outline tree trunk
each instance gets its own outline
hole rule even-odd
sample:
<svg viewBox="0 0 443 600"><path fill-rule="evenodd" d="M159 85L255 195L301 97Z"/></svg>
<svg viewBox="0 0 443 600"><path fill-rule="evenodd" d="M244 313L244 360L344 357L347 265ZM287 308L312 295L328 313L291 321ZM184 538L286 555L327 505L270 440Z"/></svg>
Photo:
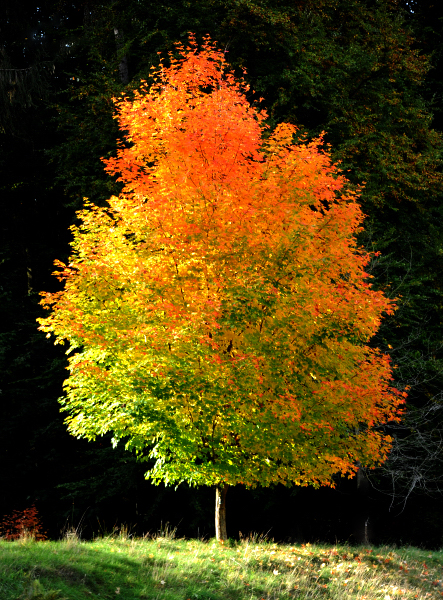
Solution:
<svg viewBox="0 0 443 600"><path fill-rule="evenodd" d="M216 494L215 517L215 521L216 539L220 541L221 540L227 540L226 515L226 496L228 485L226 484L221 484L216 486Z"/></svg>
<svg viewBox="0 0 443 600"><path fill-rule="evenodd" d="M355 500L354 527L354 541L359 544L366 545L370 544L373 533L372 530L372 523L370 518L371 508L371 500L369 496L370 488L370 483L364 471L360 465L356 475L357 485L357 492Z"/></svg>
<svg viewBox="0 0 443 600"><path fill-rule="evenodd" d="M26 246L25 251L26 260L27 286L27 291L28 295L31 295L33 291L32 273L32 269L30 264L30 260L28 248Z"/></svg>
<svg viewBox="0 0 443 600"><path fill-rule="evenodd" d="M129 80L128 60L126 54L123 54L120 58L119 66L119 70L120 80L123 84L128 84ZM124 45L124 39L123 32L115 27L114 29L114 33L118 52L120 52Z"/></svg>

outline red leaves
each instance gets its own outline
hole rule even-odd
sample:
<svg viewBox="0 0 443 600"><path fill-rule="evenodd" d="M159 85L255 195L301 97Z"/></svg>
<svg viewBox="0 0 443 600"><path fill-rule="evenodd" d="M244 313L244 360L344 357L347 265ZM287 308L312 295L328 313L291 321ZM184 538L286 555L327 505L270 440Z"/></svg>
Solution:
<svg viewBox="0 0 443 600"><path fill-rule="evenodd" d="M46 536L42 529L42 524L34 503L32 506L21 511L15 510L8 516L5 515L0 523L0 534L8 540L13 540L25 537L30 537L38 541L45 540Z"/></svg>

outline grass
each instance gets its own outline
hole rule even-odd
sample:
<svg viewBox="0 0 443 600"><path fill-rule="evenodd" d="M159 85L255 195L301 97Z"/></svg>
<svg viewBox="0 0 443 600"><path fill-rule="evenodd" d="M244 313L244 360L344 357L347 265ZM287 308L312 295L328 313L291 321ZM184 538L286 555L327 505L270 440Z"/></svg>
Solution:
<svg viewBox="0 0 443 600"><path fill-rule="evenodd" d="M213 540L208 541L175 539L173 533L167 532L149 539L133 539L123 530L120 534L83 542L73 535L61 541L34 541L30 539L11 541L0 540L0 600L102 600L106 599L125 600L145 599L154 600L276 600L297 599L355 600L434 599L443 597L443 552L432 552L409 547L397 549L386 547L370 547L352 548L347 546L313 545L280 545L252 536L237 543L220 544Z"/></svg>

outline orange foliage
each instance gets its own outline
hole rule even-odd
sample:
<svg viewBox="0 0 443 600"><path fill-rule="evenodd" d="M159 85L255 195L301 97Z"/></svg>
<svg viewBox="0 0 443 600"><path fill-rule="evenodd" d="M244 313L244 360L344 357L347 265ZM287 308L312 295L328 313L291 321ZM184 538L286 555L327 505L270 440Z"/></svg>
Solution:
<svg viewBox="0 0 443 600"><path fill-rule="evenodd" d="M29 508L25 509L22 511L14 510L11 515L5 516L0 523L0 534L8 540L13 540L25 537L27 536L39 541L47 539L45 534L42 530L42 525L35 506L34 504Z"/></svg>
<svg viewBox="0 0 443 600"><path fill-rule="evenodd" d="M53 308L50 317L41 320L41 329L78 349L70 359L71 374L66 383L69 428L74 434L91 438L111 429L117 439L129 436L128 447L140 449L154 445L151 455L158 459L150 477L168 482L268 484L272 482L331 484L334 473L354 474L357 462L371 466L385 460L391 441L376 426L398 417L403 395L390 387L391 371L389 357L366 345L379 327L383 313L392 314L394 303L372 288L365 268L371 256L356 245L355 234L360 230L363 216L355 195L318 140L294 144L295 126L282 124L272 133L266 132L265 115L247 102L248 86L229 71L223 54L207 38L200 51L192 36L188 49L178 45L179 60L171 55L169 68L162 64L150 86L145 82L133 97L116 100L117 117L128 142L119 149L117 157L106 161L107 172L118 175L124 186L121 196L111 198L109 211L90 206L79 213L83 225L74 229L73 255L68 266L58 263L65 289L57 294L44 294L43 305Z"/></svg>

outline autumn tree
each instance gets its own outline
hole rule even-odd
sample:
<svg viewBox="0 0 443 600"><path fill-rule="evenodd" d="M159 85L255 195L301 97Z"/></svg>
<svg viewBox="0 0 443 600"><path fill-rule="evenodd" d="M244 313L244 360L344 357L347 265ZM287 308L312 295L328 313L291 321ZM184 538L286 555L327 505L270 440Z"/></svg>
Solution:
<svg viewBox="0 0 443 600"><path fill-rule="evenodd" d="M73 251L69 264L59 263L58 277L66 283L61 293L43 293L43 305L52 311L39 327L58 343L69 342L69 378L65 381L66 397L62 402L71 434L91 439L112 430L115 443L124 437L127 447L157 460L146 476L158 482L216 486L216 538L226 538L225 493L230 485L265 486L275 483L303 485L333 485L333 474L354 475L360 463L372 468L386 459L391 440L376 427L398 417L404 394L392 388L390 358L367 344L379 327L383 313L391 314L395 304L370 286L365 268L371 256L356 244L363 217L356 195L322 148L322 139L294 144L296 127L282 123L271 134L264 125L266 113L248 104L249 87L228 69L224 55L207 38L200 51L192 35L189 47L177 46L180 58L169 55L170 65L154 70L152 86L145 82L134 95L116 100L118 122L127 139L116 157L105 161L108 173L118 174L124 186L120 197L111 197L109 210L89 204L78 214L81 224L73 228Z"/></svg>
<svg viewBox="0 0 443 600"><path fill-rule="evenodd" d="M325 140L331 144L333 162L339 162L353 184L365 183L359 201L367 217L359 241L366 249L383 253L371 266L374 286L392 298L397 297L399 309L384 322L370 344L390 353L396 365L395 387L409 387L408 411L414 435L413 449L422 438L422 420L415 418L428 403L431 409L441 407L443 364L441 340L441 255L442 181L441 86L439 8L429 0L382 0L374 4L361 0L315 1L252 0L240 3L229 0L196 0L190 5L166 1L157 7L138 2L115 0L105 5L97 3L82 27L76 29L76 75L59 106L58 124L65 140L51 151L58 163L57 177L76 208L82 196L88 195L94 203L101 204L112 194L118 193L114 180L104 174L98 156L110 156L115 150L116 131L113 127L111 95L137 85L145 77L151 63L157 64L157 52L169 49L185 30L196 31L198 37L207 32L229 51L230 64L236 68L247 67L247 80L257 92L248 99L264 96L271 126L286 120L302 128L312 140L326 130ZM116 23L125 33L131 82L122 88L114 31ZM391 486L391 472L376 471ZM411 482L415 481L415 465L410 461ZM392 433L396 443L403 439L398 430ZM428 463L425 470L435 472L435 464ZM399 449L401 456L415 454ZM82 67L81 53L88 52ZM438 427L432 435L439 437Z"/></svg>

